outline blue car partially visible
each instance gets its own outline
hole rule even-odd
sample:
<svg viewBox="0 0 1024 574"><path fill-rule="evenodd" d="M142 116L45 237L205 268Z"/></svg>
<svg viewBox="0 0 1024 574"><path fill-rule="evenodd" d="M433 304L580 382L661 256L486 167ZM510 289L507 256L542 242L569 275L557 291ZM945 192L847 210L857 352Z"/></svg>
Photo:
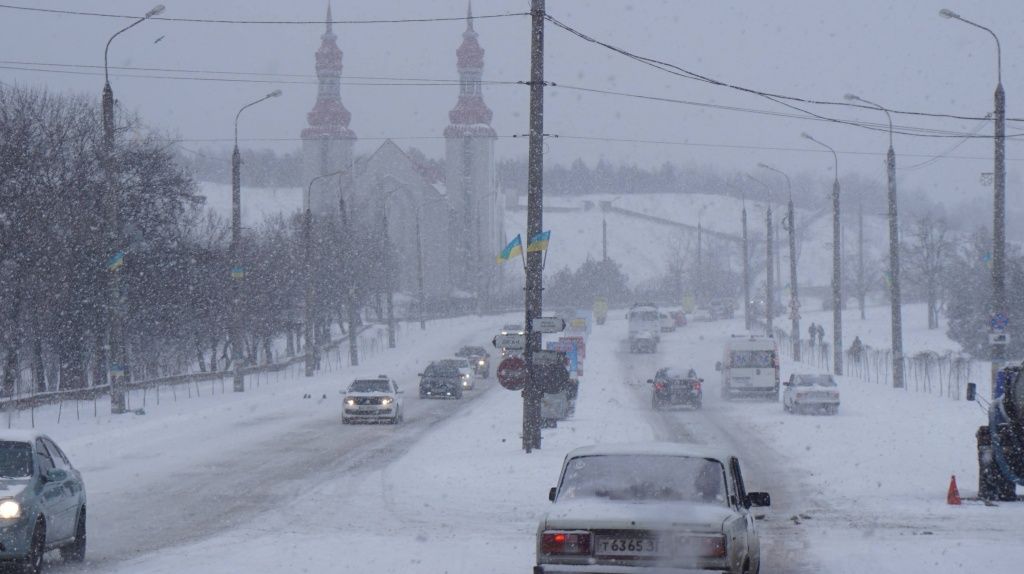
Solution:
<svg viewBox="0 0 1024 574"><path fill-rule="evenodd" d="M57 548L65 562L80 562L84 560L86 547L86 496L84 484L80 473L51 438L43 434L31 432L1 431L0 436L0 563L19 565L25 573L38 574L44 569L43 553Z"/></svg>

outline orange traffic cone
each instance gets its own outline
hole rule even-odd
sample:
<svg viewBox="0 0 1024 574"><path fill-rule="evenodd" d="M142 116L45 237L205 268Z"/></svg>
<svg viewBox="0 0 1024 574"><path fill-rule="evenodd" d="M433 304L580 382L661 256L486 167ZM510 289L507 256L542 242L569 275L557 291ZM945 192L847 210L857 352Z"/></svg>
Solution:
<svg viewBox="0 0 1024 574"><path fill-rule="evenodd" d="M955 475L952 475L949 487L947 497L947 504L952 505L961 505L961 498L958 489L956 481Z"/></svg>

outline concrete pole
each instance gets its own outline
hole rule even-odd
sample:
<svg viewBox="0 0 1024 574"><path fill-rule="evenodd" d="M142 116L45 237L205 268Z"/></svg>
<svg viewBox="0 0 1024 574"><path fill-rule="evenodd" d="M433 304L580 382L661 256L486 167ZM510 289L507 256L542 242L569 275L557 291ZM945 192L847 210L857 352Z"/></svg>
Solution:
<svg viewBox="0 0 1024 574"><path fill-rule="evenodd" d="M543 180L544 41L545 0L532 0L531 11L532 24L528 168L528 192L527 241L543 231ZM523 449L528 453L541 447L540 414L543 391L535 377L536 370L533 365L533 352L540 350L541 334L533 331L533 321L542 314L543 264L543 252L526 253L527 261L525 295L525 325L527 341L524 352L528 373L528 381L523 393L524 403L523 426Z"/></svg>
<svg viewBox="0 0 1024 574"><path fill-rule="evenodd" d="M743 269L743 287L745 328L748 332L751 327L750 288L749 250L747 222L747 213L744 202L742 210L742 228L743 242L742 247Z"/></svg>

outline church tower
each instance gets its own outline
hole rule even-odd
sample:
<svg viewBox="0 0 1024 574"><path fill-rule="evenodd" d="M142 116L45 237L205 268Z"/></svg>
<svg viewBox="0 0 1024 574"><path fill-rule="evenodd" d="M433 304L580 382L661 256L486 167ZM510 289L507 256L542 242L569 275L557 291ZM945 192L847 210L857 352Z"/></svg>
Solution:
<svg viewBox="0 0 1024 574"><path fill-rule="evenodd" d="M496 193L494 151L494 144L497 136L490 124L493 114L484 102L481 90L484 54L475 31L470 3L467 11L466 28L462 35L463 41L456 51L460 90L456 105L449 113L450 123L444 131L446 142L446 186L451 212L451 227L455 240L452 244L452 269L463 289L477 295L492 293L497 274L493 256L501 249L503 206Z"/></svg>
<svg viewBox="0 0 1024 574"><path fill-rule="evenodd" d="M316 176L331 173L342 169L351 171L353 164L353 146L357 135L348 127L352 116L342 103L340 91L340 81L343 67L342 60L343 54L337 44L337 36L333 33L331 5L327 4L326 29L321 37L322 43L316 54L316 72L319 84L316 102L313 108L307 115L308 126L301 132L303 155L303 188ZM327 178L313 187L309 199L312 212L317 215L339 213L339 183L337 178Z"/></svg>

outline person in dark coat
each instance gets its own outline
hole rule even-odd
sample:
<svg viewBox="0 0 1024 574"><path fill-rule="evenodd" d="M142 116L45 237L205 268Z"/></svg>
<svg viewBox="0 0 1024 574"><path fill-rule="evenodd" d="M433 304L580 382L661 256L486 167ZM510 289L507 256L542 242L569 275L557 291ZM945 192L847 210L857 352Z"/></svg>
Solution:
<svg viewBox="0 0 1024 574"><path fill-rule="evenodd" d="M811 347L815 347L815 341L817 334L817 327L813 322L809 325L808 330L809 338Z"/></svg>

